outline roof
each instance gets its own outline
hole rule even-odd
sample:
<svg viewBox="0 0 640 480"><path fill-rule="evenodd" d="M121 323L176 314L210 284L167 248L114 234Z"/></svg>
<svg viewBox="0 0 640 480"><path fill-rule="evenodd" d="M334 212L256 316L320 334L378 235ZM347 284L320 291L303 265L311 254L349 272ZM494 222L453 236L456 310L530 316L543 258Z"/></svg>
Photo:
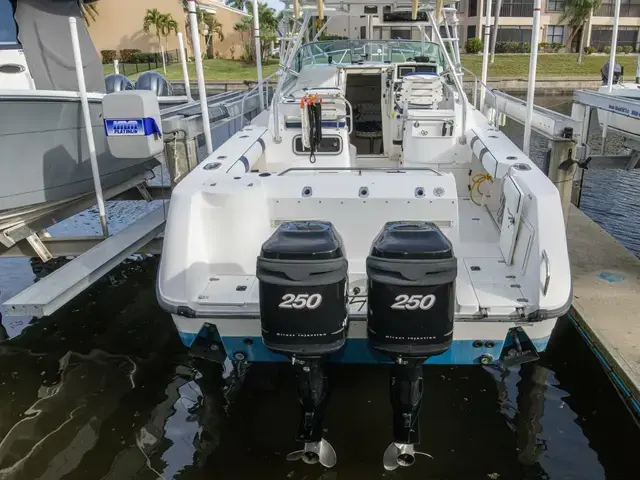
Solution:
<svg viewBox="0 0 640 480"><path fill-rule="evenodd" d="M225 2L214 0L197 0L197 4L202 7L208 7L214 9L221 9L228 10L243 16L250 16L246 12L229 6L224 3Z"/></svg>

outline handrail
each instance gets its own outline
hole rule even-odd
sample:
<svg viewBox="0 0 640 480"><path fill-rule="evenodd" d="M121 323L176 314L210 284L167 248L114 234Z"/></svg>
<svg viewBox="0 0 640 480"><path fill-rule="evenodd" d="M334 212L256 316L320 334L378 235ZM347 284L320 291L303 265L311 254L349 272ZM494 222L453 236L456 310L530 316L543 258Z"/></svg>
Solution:
<svg viewBox="0 0 640 480"><path fill-rule="evenodd" d="M483 83L482 81L474 72L467 68L461 65L458 66L458 67L471 75L474 79L478 81L478 83L486 89L488 93L490 93L497 100L497 96L494 92L495 89L490 88L487 84Z"/></svg>
<svg viewBox="0 0 640 480"><path fill-rule="evenodd" d="M434 173L439 176L443 176L443 174L432 168L428 167L406 167L402 168L386 167L291 167L279 173L278 176L282 176L290 172L295 171L355 171L361 173L364 171L372 171L394 173L402 173L406 171L429 171Z"/></svg>
<svg viewBox="0 0 640 480"><path fill-rule="evenodd" d="M257 83L255 87L250 90L244 95L243 95L241 107L242 127L244 127L244 106L245 100L249 95L253 94L255 90L264 85L265 83L268 84L270 78L278 74L280 70L277 70L271 74L262 80L262 81ZM267 89L267 105L268 103L268 95L269 93ZM267 107L268 109L268 104Z"/></svg>
<svg viewBox="0 0 640 480"><path fill-rule="evenodd" d="M551 273L550 262L549 257L547 252L543 248L541 256L545 264L545 281L543 285L542 292L543 296L546 296L549 286L551 278Z"/></svg>
<svg viewBox="0 0 640 480"><path fill-rule="evenodd" d="M437 22L436 22L432 11L427 11L427 15L432 27L432 33L438 43L445 52L444 56L449 68L452 72L454 83L458 92L462 107L462 133L459 139L459 144L465 144L466 142L467 119L468 113L468 99L467 99L460 79L456 73L456 68L452 61L450 56L446 52L445 46L439 31Z"/></svg>

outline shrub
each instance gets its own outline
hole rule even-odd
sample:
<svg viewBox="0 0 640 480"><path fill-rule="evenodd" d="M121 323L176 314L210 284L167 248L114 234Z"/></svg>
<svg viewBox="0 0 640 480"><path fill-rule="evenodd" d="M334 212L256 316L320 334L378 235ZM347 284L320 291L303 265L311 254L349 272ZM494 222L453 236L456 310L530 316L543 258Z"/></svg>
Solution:
<svg viewBox="0 0 640 480"><path fill-rule="evenodd" d="M126 63L135 63L135 55L141 51L138 49L123 49L121 50L120 51L120 56L121 62Z"/></svg>
<svg viewBox="0 0 640 480"><path fill-rule="evenodd" d="M465 49L466 53L473 54L478 53L482 51L484 47L482 40L478 38L468 38L465 44Z"/></svg>
<svg viewBox="0 0 640 480"><path fill-rule="evenodd" d="M111 64L115 60L117 55L117 51L115 50L102 50L101 53L102 59L102 63L105 64Z"/></svg>
<svg viewBox="0 0 640 480"><path fill-rule="evenodd" d="M633 52L633 46L629 45L625 45L627 46L623 46L622 49L625 54L629 54L629 53Z"/></svg>
<svg viewBox="0 0 640 480"><path fill-rule="evenodd" d="M230 59L235 59L235 44L232 44L230 48L229 47Z"/></svg>
<svg viewBox="0 0 640 480"><path fill-rule="evenodd" d="M137 51L133 56L133 63L156 63L156 60L161 63L161 59L159 54L148 52L141 52Z"/></svg>
<svg viewBox="0 0 640 480"><path fill-rule="evenodd" d="M607 53L605 54L610 54L611 52L611 46L607 45L602 48L602 52Z"/></svg>
<svg viewBox="0 0 640 480"><path fill-rule="evenodd" d="M531 44L523 42L496 42L495 53L530 53L531 49Z"/></svg>
<svg viewBox="0 0 640 480"><path fill-rule="evenodd" d="M623 47L621 46L617 46L616 49L616 53L622 53L623 51Z"/></svg>
<svg viewBox="0 0 640 480"><path fill-rule="evenodd" d="M546 53L558 53L560 49L564 48L562 43L553 42L551 43L543 42L539 44L539 51L542 51Z"/></svg>
<svg viewBox="0 0 640 480"><path fill-rule="evenodd" d="M590 55L595 52L595 48L591 46L585 46L584 48L584 52L588 55Z"/></svg>

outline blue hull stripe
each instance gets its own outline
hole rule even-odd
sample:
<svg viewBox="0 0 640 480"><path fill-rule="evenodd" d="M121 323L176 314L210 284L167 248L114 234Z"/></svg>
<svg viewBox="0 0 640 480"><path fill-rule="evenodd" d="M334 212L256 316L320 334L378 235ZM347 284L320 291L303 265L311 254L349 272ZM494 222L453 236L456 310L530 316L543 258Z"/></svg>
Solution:
<svg viewBox="0 0 640 480"><path fill-rule="evenodd" d="M452 347L441 355L429 358L425 364L446 365L466 365L479 364L479 357L484 354L490 354L497 362L505 341L496 341L494 348L480 347L473 347L473 340L454 340ZM261 337L250 337L253 343L249 346L245 341L246 337L223 337L222 339L227 355L232 359L234 354L242 351L250 362L285 362L290 361L284 356L273 352L264 346ZM355 363L359 364L374 363L391 363L389 358L374 350L370 345L367 339L348 339L344 348L330 357L329 361L337 363ZM180 332L180 338L185 346L190 347L197 336L196 334ZM550 337L537 339L531 339L538 352L545 350Z"/></svg>

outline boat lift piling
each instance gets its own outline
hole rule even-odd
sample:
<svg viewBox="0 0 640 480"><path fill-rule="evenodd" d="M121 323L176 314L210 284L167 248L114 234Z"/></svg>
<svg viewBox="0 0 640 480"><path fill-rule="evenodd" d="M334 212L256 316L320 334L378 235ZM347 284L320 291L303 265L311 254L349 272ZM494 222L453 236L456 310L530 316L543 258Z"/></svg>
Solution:
<svg viewBox="0 0 640 480"><path fill-rule="evenodd" d="M607 92L610 94L612 90L617 44L621 0L616 0L615 5L614 22L612 34L612 38L607 83ZM602 132L601 154L604 155L606 144L606 139L608 132L609 113L607 112L603 123Z"/></svg>
<svg viewBox="0 0 640 480"><path fill-rule="evenodd" d="M532 34L530 60L528 80L527 103L527 108L524 131L523 148L524 153L528 156L530 151L531 125L535 94L535 89L537 66L538 47L540 32L540 24L541 0L534 0Z"/></svg>
<svg viewBox="0 0 640 480"><path fill-rule="evenodd" d="M203 65L200 44L200 37L195 0L188 0L189 21L191 30L195 64L202 118L204 124L209 126L209 114L207 102L206 88L204 78ZM210 129L204 128L204 134L207 153L209 156L213 151L213 147Z"/></svg>
<svg viewBox="0 0 640 480"><path fill-rule="evenodd" d="M186 58L185 48L182 33L178 31L177 35L179 50L181 64L186 94L188 102L193 101L192 97L190 84L189 79L188 68Z"/></svg>
<svg viewBox="0 0 640 480"><path fill-rule="evenodd" d="M106 216L102 187L97 159L95 143L86 87L79 40L76 21L76 17L69 17L69 24L76 72L80 95L88 146L95 191L103 234L105 238L109 236L108 226Z"/></svg>

